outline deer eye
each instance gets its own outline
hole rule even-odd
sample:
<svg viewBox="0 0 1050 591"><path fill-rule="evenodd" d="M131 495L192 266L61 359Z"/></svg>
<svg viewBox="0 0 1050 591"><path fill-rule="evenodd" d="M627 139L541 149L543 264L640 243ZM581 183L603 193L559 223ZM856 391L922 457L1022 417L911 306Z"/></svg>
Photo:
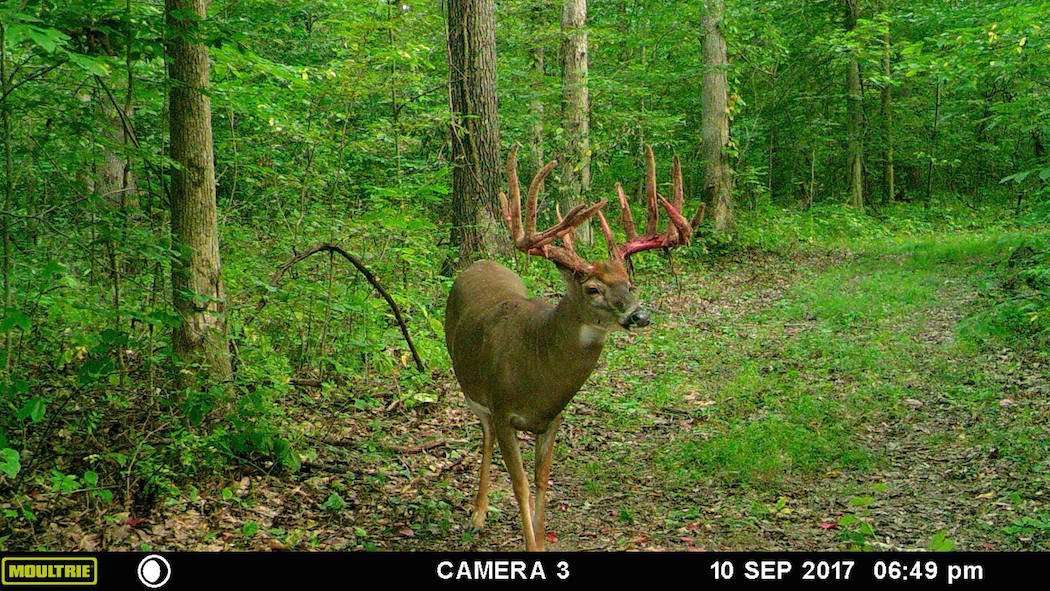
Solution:
<svg viewBox="0 0 1050 591"><path fill-rule="evenodd" d="M592 286L588 286L586 289L586 293L589 295L597 295L601 292L600 291L597 287Z"/></svg>

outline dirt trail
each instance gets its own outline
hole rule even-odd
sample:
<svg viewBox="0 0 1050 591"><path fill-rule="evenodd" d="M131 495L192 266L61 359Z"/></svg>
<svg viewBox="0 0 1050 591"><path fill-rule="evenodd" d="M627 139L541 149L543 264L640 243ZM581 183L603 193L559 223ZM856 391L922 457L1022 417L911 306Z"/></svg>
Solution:
<svg viewBox="0 0 1050 591"><path fill-rule="evenodd" d="M1017 515L1001 500L1001 491L1026 486L1008 459L967 442L967 432L975 418L937 392L920 388L904 421L869 425L859 438L881 458L871 469L786 478L773 490L724 483L714 478L687 486L671 485L657 458L668 442L704 419L703 396L643 408L645 420L623 431L610 425L617 418L587 389L568 409L558 443L548 510L552 550L642 550L845 549L851 543L839 521L843 515L858 515L874 529L863 541L869 548L924 548L930 529L942 530L964 550L999 549L1003 526ZM354 409L354 399L390 388L385 382L362 380L346 396L307 391L291 412L318 452L293 476L248 471L232 481L202 487L197 498L159 508L142 522L117 520L101 526L86 512L51 524L45 535L48 545L73 548L226 550L243 549L518 550L521 544L514 498L497 454L490 514L485 531L469 531L467 508L476 487L479 431L476 419L464 409L450 372L435 380L438 402L407 409L386 400L370 408ZM792 286L850 261L840 256L783 258L766 256L724 261L716 267L684 275L664 286L655 304L678 331L708 331L731 325L744 340L756 330L754 315L780 302ZM917 337L924 358L940 360L967 301L962 289L944 300L955 303L930 315ZM1024 496L1046 504L1045 491L1027 490ZM632 370L645 379L650 369L641 363ZM851 503L857 497L873 499L861 507ZM600 366L596 379L610 379ZM786 335L805 328L785 327Z"/></svg>

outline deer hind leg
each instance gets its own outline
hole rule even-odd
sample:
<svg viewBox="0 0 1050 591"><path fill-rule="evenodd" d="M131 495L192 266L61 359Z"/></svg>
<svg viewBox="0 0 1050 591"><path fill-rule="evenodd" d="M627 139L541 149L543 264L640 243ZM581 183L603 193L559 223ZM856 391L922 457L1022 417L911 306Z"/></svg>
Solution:
<svg viewBox="0 0 1050 591"><path fill-rule="evenodd" d="M560 413L551 423L546 432L537 436L535 456L535 472L534 479L536 487L535 507L533 513L533 526L537 550L544 550L546 541L545 528L545 500L549 482L556 433L561 423L562 417Z"/></svg>
<svg viewBox="0 0 1050 591"><path fill-rule="evenodd" d="M515 429L509 425L496 422L494 430L499 443L502 455L512 481L513 488L518 505L526 544L526 551L533 551L537 550L533 528L530 494L530 485L522 463L519 445Z"/></svg>
<svg viewBox="0 0 1050 591"><path fill-rule="evenodd" d="M494 430L491 417L484 415L480 415L483 430L482 457L479 472L479 484L471 519L472 526L476 529L483 528L488 507L488 498L490 483L490 473L494 436Z"/></svg>

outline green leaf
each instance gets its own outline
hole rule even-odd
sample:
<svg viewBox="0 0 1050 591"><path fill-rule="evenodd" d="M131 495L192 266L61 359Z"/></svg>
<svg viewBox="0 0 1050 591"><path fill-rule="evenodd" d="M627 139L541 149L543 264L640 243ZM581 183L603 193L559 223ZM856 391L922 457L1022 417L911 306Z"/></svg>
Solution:
<svg viewBox="0 0 1050 591"><path fill-rule="evenodd" d="M67 55L70 62L86 72L93 75L102 76L108 76L110 71L109 65L102 60L91 56L70 52Z"/></svg>
<svg viewBox="0 0 1050 591"><path fill-rule="evenodd" d="M10 448L4 448L0 450L0 473L3 473L7 478L12 479L18 474L21 468L20 461L20 455L18 451Z"/></svg>
<svg viewBox="0 0 1050 591"><path fill-rule="evenodd" d="M98 482L98 475L95 471L88 470L83 474L82 479L85 485L91 487L95 487Z"/></svg>
<svg viewBox="0 0 1050 591"><path fill-rule="evenodd" d="M64 43L67 37L59 31L52 29L41 29L34 27L29 30L29 37L33 43L45 51L51 53L58 49L59 45Z"/></svg>
<svg viewBox="0 0 1050 591"><path fill-rule="evenodd" d="M874 503L875 499L870 496L858 496L850 499L849 503L853 506L862 507L866 507Z"/></svg>
<svg viewBox="0 0 1050 591"><path fill-rule="evenodd" d="M31 323L29 319L24 313L17 309L11 308L6 308L3 319L0 322L0 331L8 331L16 327L28 332L31 327Z"/></svg>
<svg viewBox="0 0 1050 591"><path fill-rule="evenodd" d="M277 439L274 444L275 454L278 460L283 467L290 472L295 473L301 468L301 460L298 454L287 440L283 439Z"/></svg>
<svg viewBox="0 0 1050 591"><path fill-rule="evenodd" d="M51 477L51 488L55 491L64 494L70 494L78 488L78 481L77 477L71 474L66 474L58 470L52 470Z"/></svg>
<svg viewBox="0 0 1050 591"><path fill-rule="evenodd" d="M17 413L17 417L20 421L28 418L34 423L40 422L45 415L46 405L42 398L36 397L28 400L24 403Z"/></svg>
<svg viewBox="0 0 1050 591"><path fill-rule="evenodd" d="M942 530L934 534L931 539L928 546L930 550L938 552L947 552L952 551L955 547L955 542L946 536L946 532Z"/></svg>
<svg viewBox="0 0 1050 591"><path fill-rule="evenodd" d="M331 512L340 512L346 507L346 503L338 493L332 492L322 505L322 508Z"/></svg>

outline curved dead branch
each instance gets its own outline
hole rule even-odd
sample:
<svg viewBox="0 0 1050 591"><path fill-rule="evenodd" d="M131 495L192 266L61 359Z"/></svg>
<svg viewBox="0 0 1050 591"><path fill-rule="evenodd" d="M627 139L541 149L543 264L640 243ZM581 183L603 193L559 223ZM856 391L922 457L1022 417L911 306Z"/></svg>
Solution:
<svg viewBox="0 0 1050 591"><path fill-rule="evenodd" d="M280 283L285 273L298 263L320 252L326 252L338 254L352 264L379 293L389 306L399 326L401 332L409 348L418 371L424 371L425 367L414 345L399 307L375 276L364 264L361 260L338 245L333 243L318 243L297 254L280 266L271 278L271 284L275 286ZM266 305L266 300L262 300L257 310Z"/></svg>

